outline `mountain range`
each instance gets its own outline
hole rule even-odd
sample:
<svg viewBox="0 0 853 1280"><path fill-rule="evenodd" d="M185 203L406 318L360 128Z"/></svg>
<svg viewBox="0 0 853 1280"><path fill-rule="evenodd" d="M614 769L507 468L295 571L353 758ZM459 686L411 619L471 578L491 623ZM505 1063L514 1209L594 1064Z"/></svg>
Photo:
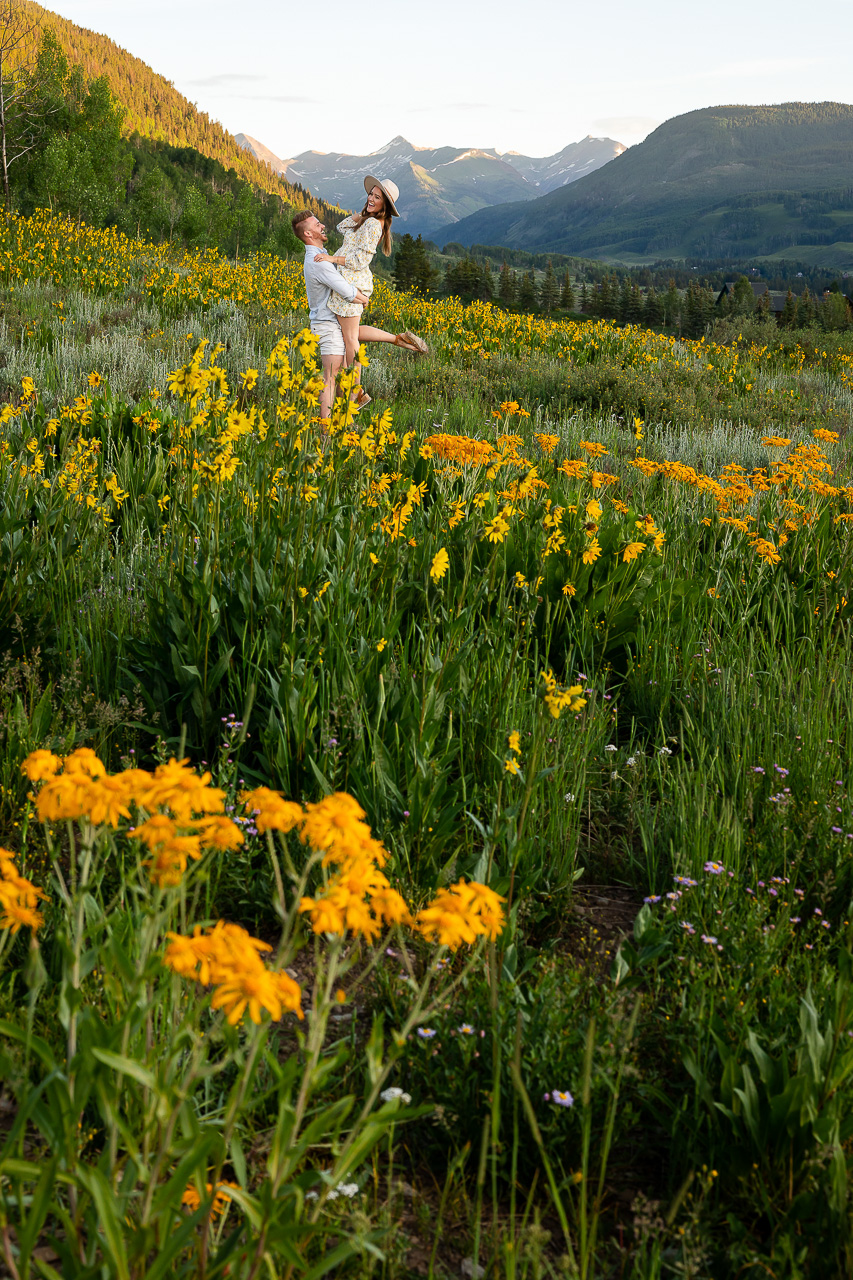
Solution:
<svg viewBox="0 0 853 1280"><path fill-rule="evenodd" d="M598 169L626 150L623 144L607 138L587 138L567 146L555 155L540 158L490 149L445 147L437 148L416 147L400 135L376 151L362 156L308 151L290 159L279 159L262 142L240 133L235 140L290 181L298 184L327 202L347 208L360 208L364 201L363 179L370 174L395 181L401 191L398 206L407 231L429 235L436 229L489 206L508 201L526 201L574 182Z"/></svg>
<svg viewBox="0 0 853 1280"><path fill-rule="evenodd" d="M644 140L594 172L538 198L495 205L461 220L450 220L432 236L439 243L496 245L625 261L660 258L778 256L845 261L853 255L853 107L842 103L790 103L768 106L722 106L694 111L665 122Z"/></svg>

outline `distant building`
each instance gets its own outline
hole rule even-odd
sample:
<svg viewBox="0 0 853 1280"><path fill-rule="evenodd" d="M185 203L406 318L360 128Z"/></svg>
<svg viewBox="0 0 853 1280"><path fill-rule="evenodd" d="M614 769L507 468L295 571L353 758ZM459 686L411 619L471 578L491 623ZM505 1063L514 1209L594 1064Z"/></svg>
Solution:
<svg viewBox="0 0 853 1280"><path fill-rule="evenodd" d="M787 291L771 291L765 282L749 282L757 304L765 294L769 294L769 310L779 323L784 310L787 297ZM724 298L731 296L734 292L736 282L730 281L724 284L716 299L716 304L720 305Z"/></svg>

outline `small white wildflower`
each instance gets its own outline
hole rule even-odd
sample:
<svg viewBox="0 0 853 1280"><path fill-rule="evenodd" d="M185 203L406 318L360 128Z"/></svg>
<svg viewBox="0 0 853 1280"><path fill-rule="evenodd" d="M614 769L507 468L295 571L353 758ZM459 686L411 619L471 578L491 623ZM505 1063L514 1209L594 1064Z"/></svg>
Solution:
<svg viewBox="0 0 853 1280"><path fill-rule="evenodd" d="M389 1087L380 1094L381 1101L388 1102L399 1099L405 1104L411 1103L411 1096L398 1087Z"/></svg>
<svg viewBox="0 0 853 1280"><path fill-rule="evenodd" d="M604 751L608 753L615 752L618 748L613 744L608 744L604 747Z"/></svg>
<svg viewBox="0 0 853 1280"><path fill-rule="evenodd" d="M611 774L611 780L616 780L619 776L617 771L612 771Z"/></svg>
<svg viewBox="0 0 853 1280"><path fill-rule="evenodd" d="M637 762L637 758L634 756L632 756L627 759L626 763L628 767L634 767Z"/></svg>
<svg viewBox="0 0 853 1280"><path fill-rule="evenodd" d="M672 756L672 750L666 746L664 746L659 749L658 754L661 756Z"/></svg>
<svg viewBox="0 0 853 1280"><path fill-rule="evenodd" d="M569 804L573 804L576 800L576 796L572 793L566 793L564 796L564 801Z"/></svg>

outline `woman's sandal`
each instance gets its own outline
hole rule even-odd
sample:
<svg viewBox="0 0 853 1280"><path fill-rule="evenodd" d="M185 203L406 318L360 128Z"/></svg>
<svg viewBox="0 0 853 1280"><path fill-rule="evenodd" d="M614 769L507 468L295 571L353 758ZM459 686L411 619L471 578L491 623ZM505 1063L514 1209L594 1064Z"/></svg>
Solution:
<svg viewBox="0 0 853 1280"><path fill-rule="evenodd" d="M422 356L428 354L428 348L426 343L419 337L413 334L409 331L405 332L395 337L394 344L402 349L407 350L417 356Z"/></svg>
<svg viewBox="0 0 853 1280"><path fill-rule="evenodd" d="M372 397L359 387L351 397L351 402L355 413L364 407L372 402Z"/></svg>
<svg viewBox="0 0 853 1280"><path fill-rule="evenodd" d="M427 355L429 350L427 343L417 335L410 331L405 331L402 336L405 340L414 345L419 355Z"/></svg>

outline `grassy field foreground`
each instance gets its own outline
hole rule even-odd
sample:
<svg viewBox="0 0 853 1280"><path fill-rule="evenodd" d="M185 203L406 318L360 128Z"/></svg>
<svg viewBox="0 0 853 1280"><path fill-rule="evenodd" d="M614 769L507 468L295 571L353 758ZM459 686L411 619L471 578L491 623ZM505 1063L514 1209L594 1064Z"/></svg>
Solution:
<svg viewBox="0 0 853 1280"><path fill-rule="evenodd" d="M849 916L853 894L851 344L843 335L779 334L759 324L690 343L632 327L554 322L376 290L372 321L425 334L429 358L373 348L363 377L375 403L354 421L340 400L328 430L317 421L318 359L305 323L300 267L270 258L234 266L209 253L190 256L42 216L0 227L0 569L0 1263L13 1276L278 1276L363 1275L624 1276L834 1276L851 1269L853 1015Z"/></svg>

